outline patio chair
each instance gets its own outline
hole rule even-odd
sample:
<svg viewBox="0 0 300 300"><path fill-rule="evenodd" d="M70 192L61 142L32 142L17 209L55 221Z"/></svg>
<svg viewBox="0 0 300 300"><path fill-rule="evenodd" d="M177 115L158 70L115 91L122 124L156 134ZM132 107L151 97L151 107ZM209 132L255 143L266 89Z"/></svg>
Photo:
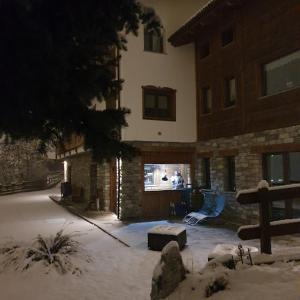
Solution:
<svg viewBox="0 0 300 300"><path fill-rule="evenodd" d="M203 205L199 211L189 213L184 217L183 222L187 223L189 225L195 225L209 218L214 218L220 215L224 208L225 203L224 201L224 197L218 193L214 192L205 192L207 191L203 192L204 197L204 201Z"/></svg>

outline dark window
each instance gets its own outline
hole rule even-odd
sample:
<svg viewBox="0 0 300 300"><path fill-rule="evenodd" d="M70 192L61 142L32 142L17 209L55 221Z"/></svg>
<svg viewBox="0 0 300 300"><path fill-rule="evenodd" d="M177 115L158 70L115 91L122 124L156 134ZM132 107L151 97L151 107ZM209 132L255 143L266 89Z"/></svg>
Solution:
<svg viewBox="0 0 300 300"><path fill-rule="evenodd" d="M201 187L206 189L210 189L211 187L210 169L210 158L203 158L201 164L202 164L201 167L202 179L202 183Z"/></svg>
<svg viewBox="0 0 300 300"><path fill-rule="evenodd" d="M285 152L283 153L278 153L268 154L264 155L263 159L264 169L264 178L272 185L279 185L300 182L300 152Z"/></svg>
<svg viewBox="0 0 300 300"><path fill-rule="evenodd" d="M230 28L222 32L221 37L222 42L222 46L225 46L232 42L233 42L234 38L234 32L233 28Z"/></svg>
<svg viewBox="0 0 300 300"><path fill-rule="evenodd" d="M210 53L210 47L208 42L200 46L200 52L199 50L200 56L200 58L204 58L208 56Z"/></svg>
<svg viewBox="0 0 300 300"><path fill-rule="evenodd" d="M268 95L275 94L282 91L292 89L296 87L300 87L300 49L298 51L278 59L266 64L262 66L263 72L263 95Z"/></svg>
<svg viewBox="0 0 300 300"><path fill-rule="evenodd" d="M230 157L226 157L226 167L227 171L226 178L227 179L226 186L226 190L229 191L234 191L236 190L235 173L235 157L231 156Z"/></svg>
<svg viewBox="0 0 300 300"><path fill-rule="evenodd" d="M206 114L211 112L212 110L212 92L210 88L208 87L206 87L202 89L202 105L203 113Z"/></svg>
<svg viewBox="0 0 300 300"><path fill-rule="evenodd" d="M164 51L164 50L163 43L164 45L163 33L152 30L147 30L145 27L144 30L144 50L147 51L159 53L163 53Z"/></svg>
<svg viewBox="0 0 300 300"><path fill-rule="evenodd" d="M176 91L172 89L168 88L159 88L147 86L148 87L143 87L143 118L146 119L162 120L175 121L176 119Z"/></svg>
<svg viewBox="0 0 300 300"><path fill-rule="evenodd" d="M236 102L237 98L237 91L236 82L236 78L232 77L230 78L225 80L225 107L227 107L234 106Z"/></svg>

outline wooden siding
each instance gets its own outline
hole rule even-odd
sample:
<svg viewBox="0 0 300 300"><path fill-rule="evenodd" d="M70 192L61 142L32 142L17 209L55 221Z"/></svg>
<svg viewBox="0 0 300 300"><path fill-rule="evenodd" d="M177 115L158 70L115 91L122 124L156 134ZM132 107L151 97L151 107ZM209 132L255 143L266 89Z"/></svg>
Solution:
<svg viewBox="0 0 300 300"><path fill-rule="evenodd" d="M300 87L271 96L262 96L262 79L261 68L263 64L300 49L300 5L298 0L269 0L259 1L246 1L242 6L237 6L221 11L216 11L218 18L212 17L216 21L208 27L205 34L202 30L196 41L196 55L198 135L198 140L204 140L284 127L300 124ZM224 108L224 79L232 76L236 77L238 98L235 106L228 108ZM212 113L205 115L201 112L201 89L209 85L212 89L213 106ZM235 30L235 37L232 43L222 47L221 42L221 32L232 25ZM199 54L201 45L209 41L210 45L210 55L201 60Z"/></svg>

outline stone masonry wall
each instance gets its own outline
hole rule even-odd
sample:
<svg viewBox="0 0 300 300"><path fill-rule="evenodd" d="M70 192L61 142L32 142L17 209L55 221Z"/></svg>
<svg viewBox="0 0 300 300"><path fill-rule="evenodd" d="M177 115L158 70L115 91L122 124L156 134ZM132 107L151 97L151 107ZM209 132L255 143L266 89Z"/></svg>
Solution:
<svg viewBox="0 0 300 300"><path fill-rule="evenodd" d="M98 175L97 186L102 191L102 195L100 195L100 209L103 210L107 211L109 210L110 200L110 168L109 163L104 163L102 164L98 164L97 167L98 171L97 172Z"/></svg>
<svg viewBox="0 0 300 300"><path fill-rule="evenodd" d="M83 190L83 200L87 202L90 200L91 181L90 174L90 167L92 162L91 155L88 153L83 153L75 156L70 157L66 159L71 166L71 180L72 188L82 188Z"/></svg>
<svg viewBox="0 0 300 300"><path fill-rule="evenodd" d="M252 146L261 146L283 144L300 143L300 125L290 127L265 131L256 133L251 133L230 138L221 138L197 143L197 149L198 153L205 152L212 152L210 171L211 171L211 182L213 190L219 190L225 193L226 205L223 217L231 220L234 218L243 223L256 223L258 215L258 207L255 205L239 205L235 199L235 192L226 192L225 181L226 175L225 158L221 151L237 150L237 154L235 157L236 191L244 189L255 188L259 181L263 179L262 166L262 154L252 151ZM201 162L199 158L197 165L196 175L197 185L203 184L201 177Z"/></svg>
<svg viewBox="0 0 300 300"><path fill-rule="evenodd" d="M33 181L37 180L46 179L47 175L52 172L53 166L55 171L57 170L56 163L50 160L45 156L39 153L37 149L38 145L38 141L33 141L27 142L23 140L20 140L10 144L0 143L0 184L5 185L9 185L12 183L20 183L26 181Z"/></svg>
<svg viewBox="0 0 300 300"><path fill-rule="evenodd" d="M142 197L143 179L141 171L142 165L141 157L137 156L131 161L123 160L121 168L121 190L120 194L121 214L121 219L137 218L141 217L142 211Z"/></svg>

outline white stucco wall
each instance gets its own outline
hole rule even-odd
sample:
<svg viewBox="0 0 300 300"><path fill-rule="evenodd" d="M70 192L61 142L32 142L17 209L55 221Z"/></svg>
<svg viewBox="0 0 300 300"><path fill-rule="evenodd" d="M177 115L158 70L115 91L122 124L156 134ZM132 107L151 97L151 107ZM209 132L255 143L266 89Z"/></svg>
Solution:
<svg viewBox="0 0 300 300"><path fill-rule="evenodd" d="M167 38L175 31L203 5L204 0L144 0L144 4L154 8L161 19L166 32L166 37L165 54L148 52L144 51L143 30L141 25L139 37L131 36L128 37L128 51L122 52L121 67L121 78L125 80L121 94L121 106L126 107L131 109L131 113L127 118L129 126L122 131L122 139L129 141L156 141L179 142L192 142L196 141L196 100L194 52L194 45L189 45L175 48L171 44L167 42ZM142 103L142 86L151 85L159 87L168 87L177 90L176 97L176 122L168 121L143 120Z"/></svg>

